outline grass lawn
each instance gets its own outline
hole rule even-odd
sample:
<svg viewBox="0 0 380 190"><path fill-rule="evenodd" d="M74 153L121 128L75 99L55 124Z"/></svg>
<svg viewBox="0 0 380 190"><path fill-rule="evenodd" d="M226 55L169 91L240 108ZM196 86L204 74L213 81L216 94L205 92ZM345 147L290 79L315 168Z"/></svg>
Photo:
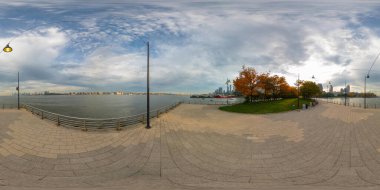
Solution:
<svg viewBox="0 0 380 190"><path fill-rule="evenodd" d="M292 98L294 99L286 99L271 101L262 102L250 103L245 103L228 106L223 106L219 108L220 110L232 112L243 113L262 114L271 113L275 113L293 110L297 109L298 103L297 98ZM300 108L302 108L302 104L310 103L313 100L307 99L300 99Z"/></svg>

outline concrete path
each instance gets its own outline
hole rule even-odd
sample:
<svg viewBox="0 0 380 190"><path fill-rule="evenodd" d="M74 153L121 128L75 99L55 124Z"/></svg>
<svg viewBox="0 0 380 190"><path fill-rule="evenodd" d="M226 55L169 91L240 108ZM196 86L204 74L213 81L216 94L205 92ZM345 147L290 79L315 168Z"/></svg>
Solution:
<svg viewBox="0 0 380 190"><path fill-rule="evenodd" d="M323 104L306 111L264 115L237 114L219 111L216 106L198 105L188 105L184 104L152 121L152 129L146 130L142 124L130 127L121 131L110 130L85 132L56 126L25 111L10 110L0 111L0 189L148 189L288 189L380 189L380 110L367 110L330 104Z"/></svg>

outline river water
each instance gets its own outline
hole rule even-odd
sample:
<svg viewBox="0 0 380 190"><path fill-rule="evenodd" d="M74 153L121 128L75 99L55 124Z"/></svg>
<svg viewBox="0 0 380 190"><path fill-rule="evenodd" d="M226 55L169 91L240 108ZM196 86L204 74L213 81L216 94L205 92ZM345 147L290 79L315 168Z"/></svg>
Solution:
<svg viewBox="0 0 380 190"><path fill-rule="evenodd" d="M113 95L102 95L98 96L80 95L69 96L69 95L45 95L40 96L20 96L20 104L28 104L41 109L55 113L69 116L87 118L109 118L130 116L146 112L146 95L127 95L123 96ZM171 105L181 101L199 104L226 104L227 102L227 98L191 98L188 96L164 95L151 95L150 102L150 110L158 109L162 107ZM6 108L10 105L17 106L17 96L0 96L0 106L5 105ZM240 98L229 98L228 103L238 103L244 100Z"/></svg>
<svg viewBox="0 0 380 190"><path fill-rule="evenodd" d="M19 101L23 104L28 104L51 112L75 117L98 118L108 118L129 116L146 112L146 95L132 95L128 96L108 95L95 96L79 95L72 96L64 95L49 95L47 96L21 96ZM154 110L166 106L173 104L180 101L188 100L191 99L187 96L163 95L151 95L150 102L150 110ZM4 96L0 98L0 105L7 104L17 105L17 96Z"/></svg>

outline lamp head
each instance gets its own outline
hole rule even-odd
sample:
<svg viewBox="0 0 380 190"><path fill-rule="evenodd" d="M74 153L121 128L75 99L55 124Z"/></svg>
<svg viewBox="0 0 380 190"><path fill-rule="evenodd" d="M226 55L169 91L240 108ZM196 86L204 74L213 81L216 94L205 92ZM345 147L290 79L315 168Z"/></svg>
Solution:
<svg viewBox="0 0 380 190"><path fill-rule="evenodd" d="M370 78L369 74L367 74L366 78Z"/></svg>
<svg viewBox="0 0 380 190"><path fill-rule="evenodd" d="M7 52L12 52L13 49L9 46L9 42L3 49L3 51L9 53Z"/></svg>

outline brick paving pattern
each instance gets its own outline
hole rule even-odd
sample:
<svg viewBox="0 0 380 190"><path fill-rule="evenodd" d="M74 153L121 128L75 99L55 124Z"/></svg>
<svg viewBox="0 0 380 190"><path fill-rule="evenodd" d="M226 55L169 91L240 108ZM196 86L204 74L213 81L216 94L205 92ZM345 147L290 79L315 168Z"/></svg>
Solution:
<svg viewBox="0 0 380 190"><path fill-rule="evenodd" d="M246 189L254 188L267 189L349 189L380 189L380 110L354 108L324 103L309 110L263 115L238 114L219 111L216 106L183 104L172 111L152 120L152 129L146 130L143 124L128 127L120 131L113 130L84 132L79 130L61 127L37 117L25 111L10 110L0 111L0 189L50 189L54 188L91 189L123 189L127 187L134 189Z"/></svg>

